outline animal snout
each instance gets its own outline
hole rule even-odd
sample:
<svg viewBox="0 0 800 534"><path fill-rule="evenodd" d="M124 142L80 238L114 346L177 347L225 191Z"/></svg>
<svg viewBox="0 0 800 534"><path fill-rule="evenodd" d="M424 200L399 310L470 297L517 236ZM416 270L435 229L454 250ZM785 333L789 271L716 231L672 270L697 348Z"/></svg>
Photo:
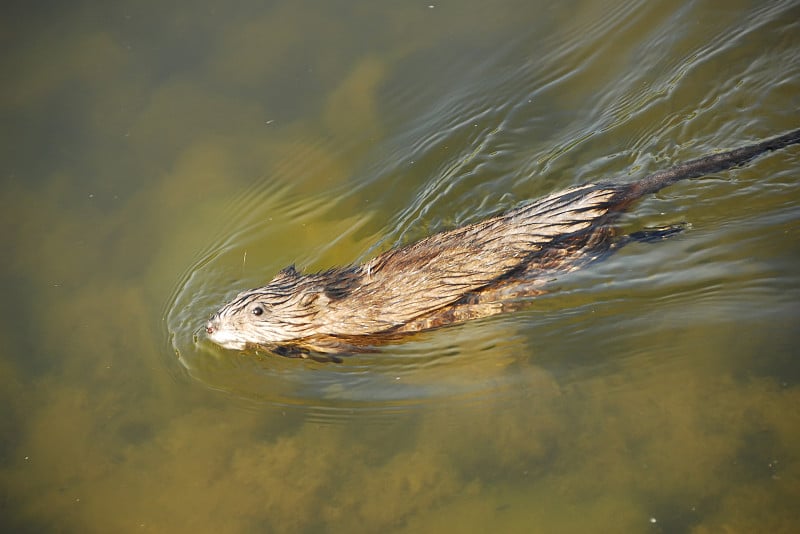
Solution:
<svg viewBox="0 0 800 534"><path fill-rule="evenodd" d="M215 321L213 317L211 319L207 321L205 328L206 332L210 335L214 333L217 329L216 321Z"/></svg>

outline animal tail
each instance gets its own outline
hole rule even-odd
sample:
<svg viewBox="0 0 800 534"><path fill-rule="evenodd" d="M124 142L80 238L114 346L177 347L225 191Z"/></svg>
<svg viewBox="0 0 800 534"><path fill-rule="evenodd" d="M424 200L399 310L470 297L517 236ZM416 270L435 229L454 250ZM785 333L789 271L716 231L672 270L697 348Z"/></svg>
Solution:
<svg viewBox="0 0 800 534"><path fill-rule="evenodd" d="M800 142L800 128L788 133L756 143L735 149L698 158L652 174L633 184L626 196L629 201L647 194L656 192L665 187L681 180L693 178L721 171L744 164L764 153L780 149Z"/></svg>

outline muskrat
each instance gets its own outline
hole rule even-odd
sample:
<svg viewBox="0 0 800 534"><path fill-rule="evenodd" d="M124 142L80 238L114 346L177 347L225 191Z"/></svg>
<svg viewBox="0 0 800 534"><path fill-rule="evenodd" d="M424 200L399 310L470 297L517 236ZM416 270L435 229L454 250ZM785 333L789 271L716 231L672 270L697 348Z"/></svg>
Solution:
<svg viewBox="0 0 800 534"><path fill-rule="evenodd" d="M721 171L745 163L762 154L800 142L800 129L765 141L695 159L626 184L592 183L573 187L520 206L479 222L437 233L409 245L391 249L366 262L303 275L292 266L283 269L267 285L240 293L207 321L206 330L210 340L227 349L263 349L285 356L334 359L336 353L363 352L404 335L511 310L515 299L540 293L539 285L556 273L574 270L633 239L663 237L681 230L677 228L619 236L611 224L633 201L682 180Z"/></svg>

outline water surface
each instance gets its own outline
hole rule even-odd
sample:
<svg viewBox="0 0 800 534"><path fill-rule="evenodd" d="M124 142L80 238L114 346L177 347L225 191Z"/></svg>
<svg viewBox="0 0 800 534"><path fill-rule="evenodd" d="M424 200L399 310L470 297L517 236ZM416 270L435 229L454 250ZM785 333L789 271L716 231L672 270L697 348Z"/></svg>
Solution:
<svg viewBox="0 0 800 534"><path fill-rule="evenodd" d="M800 517L800 423L796 325L800 316L800 149L787 149L742 168L676 185L640 202L621 223L626 230L685 223L686 231L662 243L630 245L602 263L555 279L521 311L410 337L375 354L353 355L338 365L221 350L201 335L205 318L234 293L263 283L288 264L311 271L368 259L379 252L585 181L628 181L685 160L800 127L800 6L795 2L609 2L473 2L395 5L357 2L142 3L11 8L0 24L6 82L0 87L3 249L0 280L5 295L0 333L0 525L4 531L135 532L461 531L466 532L640 532L793 531Z"/></svg>

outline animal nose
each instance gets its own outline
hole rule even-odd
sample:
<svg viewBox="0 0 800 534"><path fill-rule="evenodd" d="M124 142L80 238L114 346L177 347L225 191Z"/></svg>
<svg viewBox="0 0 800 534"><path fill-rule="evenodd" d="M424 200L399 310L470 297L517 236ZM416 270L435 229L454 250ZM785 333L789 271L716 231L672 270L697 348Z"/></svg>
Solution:
<svg viewBox="0 0 800 534"><path fill-rule="evenodd" d="M206 325L205 329L208 335L212 334L216 331L216 327L212 320L209 320Z"/></svg>

